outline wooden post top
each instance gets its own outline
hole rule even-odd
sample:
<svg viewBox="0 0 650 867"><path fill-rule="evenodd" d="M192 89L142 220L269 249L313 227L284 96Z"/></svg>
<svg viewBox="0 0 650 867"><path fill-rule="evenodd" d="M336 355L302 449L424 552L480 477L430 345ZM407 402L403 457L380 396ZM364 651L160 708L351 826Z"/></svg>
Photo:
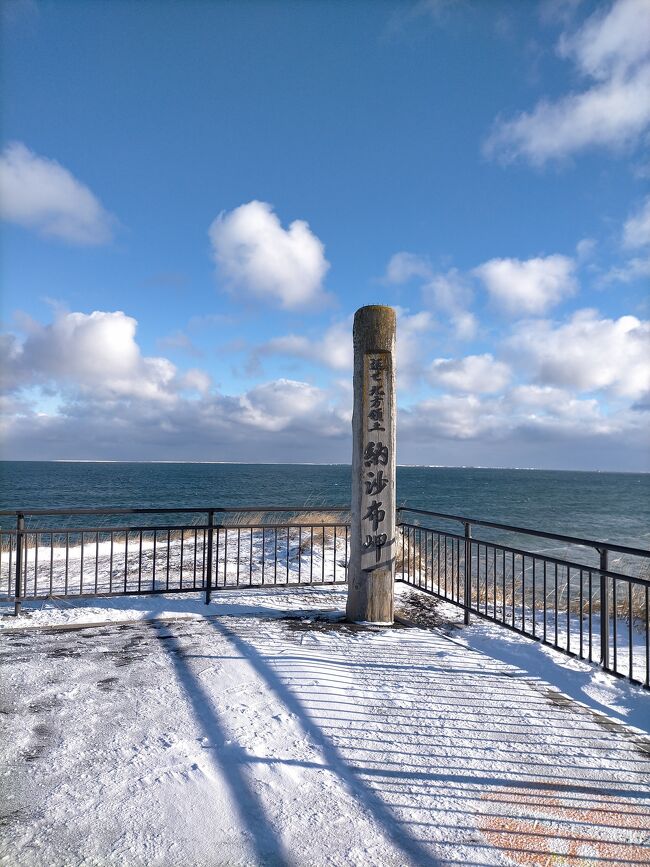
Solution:
<svg viewBox="0 0 650 867"><path fill-rule="evenodd" d="M369 305L358 309L354 315L353 337L355 346L364 351L383 351L388 352L394 349L394 344L396 328L396 314L394 308L383 305Z"/></svg>

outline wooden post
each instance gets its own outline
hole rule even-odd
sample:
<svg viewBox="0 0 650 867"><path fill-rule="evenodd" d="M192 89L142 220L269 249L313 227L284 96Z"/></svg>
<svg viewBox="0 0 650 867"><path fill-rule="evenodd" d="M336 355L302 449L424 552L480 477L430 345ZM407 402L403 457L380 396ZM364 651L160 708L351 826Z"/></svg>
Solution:
<svg viewBox="0 0 650 867"><path fill-rule="evenodd" d="M390 307L373 305L360 308L354 316L354 385L352 483L352 516L350 558L348 572L347 619L353 622L392 624L394 611L394 582L396 545L395 482L396 452L395 441L395 362L396 312Z"/></svg>

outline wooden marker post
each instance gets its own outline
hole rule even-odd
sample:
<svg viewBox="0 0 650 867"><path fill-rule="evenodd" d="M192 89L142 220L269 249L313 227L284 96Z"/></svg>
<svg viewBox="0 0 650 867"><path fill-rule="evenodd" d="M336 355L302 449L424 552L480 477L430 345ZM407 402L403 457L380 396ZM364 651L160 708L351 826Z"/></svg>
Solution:
<svg viewBox="0 0 650 867"><path fill-rule="evenodd" d="M347 618L353 622L392 624L394 611L394 580L396 547L395 478L396 457L395 442L395 364L396 312L388 306L371 305L357 309L354 320L354 385L352 483L352 521L348 583Z"/></svg>

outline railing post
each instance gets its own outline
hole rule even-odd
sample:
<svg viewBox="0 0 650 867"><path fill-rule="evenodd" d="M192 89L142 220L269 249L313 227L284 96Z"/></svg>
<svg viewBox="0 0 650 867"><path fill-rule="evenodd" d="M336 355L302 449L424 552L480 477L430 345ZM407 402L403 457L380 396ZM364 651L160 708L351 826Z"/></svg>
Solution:
<svg viewBox="0 0 650 867"><path fill-rule="evenodd" d="M465 539L464 548L464 624L469 626L470 622L471 590L471 526L469 522L464 522L464 535Z"/></svg>
<svg viewBox="0 0 650 867"><path fill-rule="evenodd" d="M608 569L608 548L599 548L600 560L600 662L604 669L609 670L609 599L606 573Z"/></svg>
<svg viewBox="0 0 650 867"><path fill-rule="evenodd" d="M23 550L25 521L24 514L19 513L17 517L16 552L15 575L15 606L14 615L17 616L20 614L21 604L20 600L21 598L22 570L23 564Z"/></svg>
<svg viewBox="0 0 650 867"><path fill-rule="evenodd" d="M210 510L208 513L208 523L207 554L206 570L207 574L205 605L210 604L212 584L211 585L212 571L213 547L213 527L214 511Z"/></svg>

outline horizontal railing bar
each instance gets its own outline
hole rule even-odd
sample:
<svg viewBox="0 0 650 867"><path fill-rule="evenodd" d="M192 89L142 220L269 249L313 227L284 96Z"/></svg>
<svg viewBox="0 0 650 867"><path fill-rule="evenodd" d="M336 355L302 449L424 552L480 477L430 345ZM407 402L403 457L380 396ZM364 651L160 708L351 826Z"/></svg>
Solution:
<svg viewBox="0 0 650 867"><path fill-rule="evenodd" d="M79 526L53 527L43 527L27 528L21 532L24 536L68 533L72 535L82 533L87 534L91 533L112 534L124 532L134 533L140 531L148 531L146 532L173 530L197 530L208 529L209 525L205 524L175 525L133 525L125 526L117 525L113 526L107 525L96 527ZM16 535L17 531L13 530L1 530L0 533ZM213 528L217 527L216 523Z"/></svg>
<svg viewBox="0 0 650 867"><path fill-rule="evenodd" d="M311 528L318 529L351 528L350 522L330 523L285 523L276 524L272 523L241 524L235 524L231 525L225 524L214 524L213 529L227 530L232 531L250 529L268 530L271 529L287 529L300 528L307 529Z"/></svg>
<svg viewBox="0 0 650 867"><path fill-rule="evenodd" d="M594 548L598 550L605 548L610 551L644 557L650 557L650 550L641 549L622 545L602 540L600 541L531 529L508 525L496 522L442 513L405 506L398 506L396 512L406 512L442 518L476 526L481 526L504 530L544 538L552 539L578 545Z"/></svg>
<svg viewBox="0 0 650 867"><path fill-rule="evenodd" d="M200 586L178 587L162 588L154 590L137 589L111 592L54 594L24 595L20 597L21 601L35 601L73 599L102 598L149 595L166 595L180 593L205 593L205 588ZM296 581L280 584L253 582L240 583L240 585L230 584L212 585L211 592L248 589L280 590L308 586L343 586L347 583L344 579L327 581L309 580ZM14 595L4 596L0 598L11 600L15 599Z"/></svg>
<svg viewBox="0 0 650 867"><path fill-rule="evenodd" d="M542 560L551 563L600 575L629 581L650 587L650 579L645 579L618 572L601 570L598 565L589 565L566 560L544 554L507 546L503 544L471 537L471 545L481 545L514 554ZM400 526L425 532L434 533L443 537L465 541L465 536L441 530L411 524L401 523Z"/></svg>
<svg viewBox="0 0 650 867"><path fill-rule="evenodd" d="M190 514L211 512L215 514L263 512L350 512L350 506L324 506L320 507L302 506L247 506L231 507L203 506L201 507L144 507L110 508L27 509L0 510L0 516L89 515L160 514ZM482 519L478 519L421 509L404 505L397 507L397 511L436 517L477 526L482 526L589 547L596 549L606 548L611 551L643 557L650 557L650 550L642 549L601 540L594 540L520 527Z"/></svg>
<svg viewBox="0 0 650 867"><path fill-rule="evenodd" d="M303 512L307 513L328 512L350 512L351 506L256 506L226 507L207 506L203 507L166 507L162 508L146 507L113 508L109 507L101 508L33 509L0 510L0 516L74 515L99 514L111 515L126 514L173 514L214 512L212 513L289 512Z"/></svg>
<svg viewBox="0 0 650 867"><path fill-rule="evenodd" d="M33 535L76 534L108 534L145 532L150 533L162 531L198 531L211 529L209 524L173 525L142 525L87 527L41 527L25 529L21 534L28 537ZM248 529L274 529L309 528L328 529L350 527L350 522L330 523L282 523L232 524L211 524L213 530L219 529L232 531ZM0 530L0 534L17 535L16 529Z"/></svg>

